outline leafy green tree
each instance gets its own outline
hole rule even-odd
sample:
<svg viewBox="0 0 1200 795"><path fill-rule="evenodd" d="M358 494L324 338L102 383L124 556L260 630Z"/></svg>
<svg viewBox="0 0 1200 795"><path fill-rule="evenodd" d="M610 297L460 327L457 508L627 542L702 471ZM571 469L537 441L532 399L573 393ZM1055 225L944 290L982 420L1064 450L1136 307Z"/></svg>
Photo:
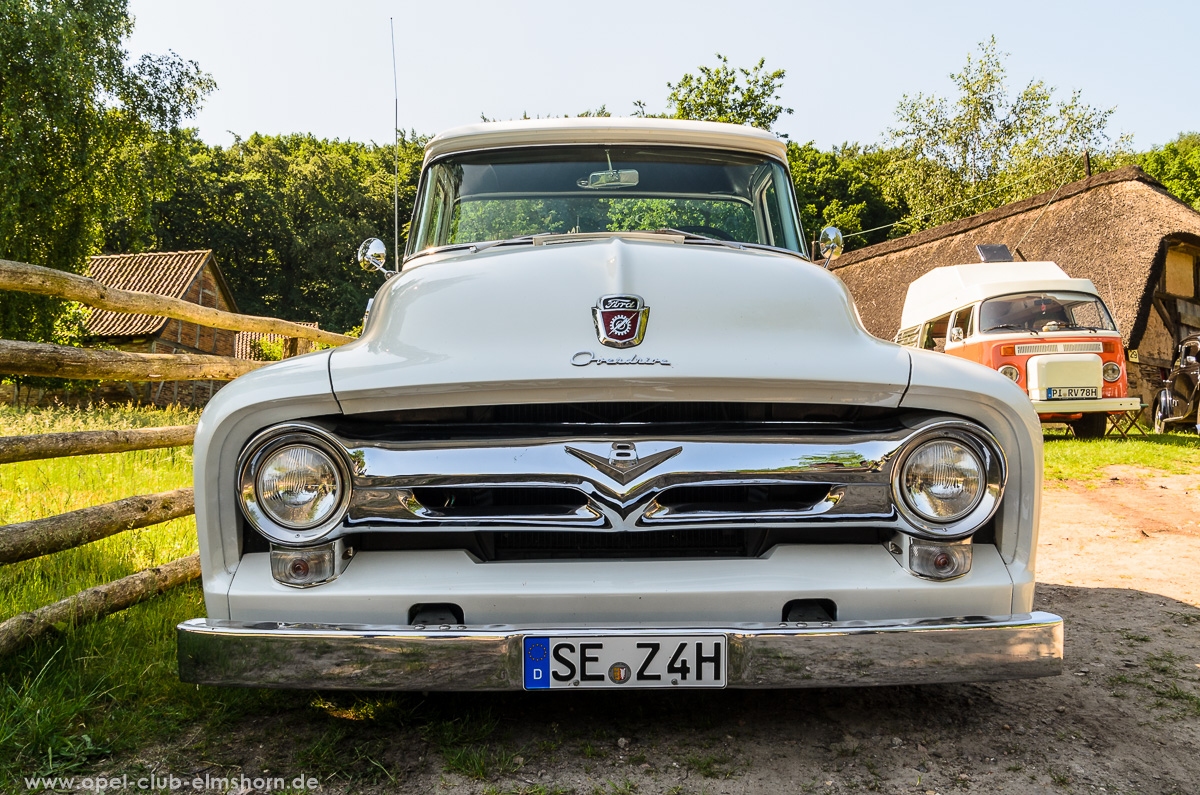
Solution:
<svg viewBox="0 0 1200 795"><path fill-rule="evenodd" d="M119 167L123 157L154 140L160 156L165 153L182 119L192 116L214 83L196 64L174 55L148 56L131 65L121 44L133 28L125 0L10 0L0 5L0 256L79 273L101 242L103 221L118 207L137 203L142 186L128 181L129 172ZM12 339L51 340L65 337L63 301L7 292L0 297L0 336Z"/></svg>
<svg viewBox="0 0 1200 795"><path fill-rule="evenodd" d="M668 101L670 110L662 116L669 118L715 121L752 126L771 131L781 114L790 114L794 111L778 103L778 94L786 73L782 68L768 72L765 68L765 59L760 59L753 69L731 68L726 57L717 52L718 65L714 67L698 66L698 76L687 72L676 84L667 83L670 90ZM636 116L647 116L645 102L634 102Z"/></svg>
<svg viewBox="0 0 1200 795"><path fill-rule="evenodd" d="M803 145L789 143L787 152L790 170L795 187L803 227L810 238L815 237L819 229L828 225L837 226L845 236L847 249L851 250L888 239L892 226L906 215L903 197L889 194L889 170L896 153L892 150L873 148L847 143L828 152L820 151L810 142Z"/></svg>
<svg viewBox="0 0 1200 795"><path fill-rule="evenodd" d="M1200 132L1182 133L1173 141L1161 147L1156 147L1140 156L1140 163L1145 170L1161 182L1176 196L1196 209L1200 211Z"/></svg>
<svg viewBox="0 0 1200 795"><path fill-rule="evenodd" d="M1083 152L1091 151L1093 166L1103 170L1132 160L1125 136L1113 142L1106 131L1113 109L1099 109L1083 103L1078 91L1056 104L1053 100L1054 89L1037 80L1031 81L1014 97L1009 95L1003 58L993 38L981 44L977 56L969 56L963 70L951 75L959 95L952 101L934 96L904 96L896 108L897 127L890 130L892 144L901 152L894 162L893 177L910 213L906 229L913 231L942 224L1042 192L1084 175Z"/></svg>
<svg viewBox="0 0 1200 795"><path fill-rule="evenodd" d="M162 160L167 173L154 173L151 164L141 178L144 184L170 183L172 189L141 208L146 222L124 217L109 226L106 247L114 251L213 249L242 312L318 322L325 328L342 330L360 323L367 299L381 283L378 274L363 272L352 259L364 238L376 236L391 242L393 222L393 168L396 161L392 146L320 140L308 135L268 136L254 135L227 148L206 145L189 132L179 161ZM400 217L406 220L411 214L425 139L405 135L397 150L400 168ZM156 163L152 152L144 150L134 156L142 165ZM401 246L407 237L401 229Z"/></svg>

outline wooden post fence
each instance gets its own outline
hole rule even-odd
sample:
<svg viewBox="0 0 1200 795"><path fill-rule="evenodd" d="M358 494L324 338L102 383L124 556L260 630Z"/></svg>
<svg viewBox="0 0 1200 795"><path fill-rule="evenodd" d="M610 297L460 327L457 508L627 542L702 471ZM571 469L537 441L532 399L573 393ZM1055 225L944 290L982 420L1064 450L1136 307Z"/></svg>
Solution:
<svg viewBox="0 0 1200 795"><path fill-rule="evenodd" d="M109 288L89 278L24 263L0 260L0 290L15 290L77 301L99 309L172 318L214 328L275 334L288 338L289 351L297 352L299 338L337 347L354 338L283 320L234 314L164 296ZM231 380L268 363L197 354L144 354L5 340L0 340L0 374L128 381ZM0 565L15 563L86 544L126 530L146 527L195 513L192 487L160 493L134 496L53 516L0 527ZM81 592L66 599L0 622L0 656L26 644L61 622L83 622L111 613L200 576L199 555L192 555ZM196 426L169 427L0 437L0 464L39 459L192 445Z"/></svg>
<svg viewBox="0 0 1200 795"><path fill-rule="evenodd" d="M106 430L56 433L22 436L0 437L0 464L31 460L186 446L192 443L196 429L196 425L186 425L123 430Z"/></svg>
<svg viewBox="0 0 1200 795"><path fill-rule="evenodd" d="M0 623L0 656L10 652L32 641L59 623L81 623L118 611L196 578L200 575L199 555L193 554L159 566L146 569L113 582L87 589L70 597L33 611L21 613Z"/></svg>
<svg viewBox="0 0 1200 795"><path fill-rule="evenodd" d="M326 345L339 346L355 340L351 337L280 319L236 314L161 295L129 291L108 287L90 278L40 266L0 259L0 290L10 290L47 295L80 302L96 308L127 313L145 314L171 318L220 329L269 333L288 337L312 340Z"/></svg>

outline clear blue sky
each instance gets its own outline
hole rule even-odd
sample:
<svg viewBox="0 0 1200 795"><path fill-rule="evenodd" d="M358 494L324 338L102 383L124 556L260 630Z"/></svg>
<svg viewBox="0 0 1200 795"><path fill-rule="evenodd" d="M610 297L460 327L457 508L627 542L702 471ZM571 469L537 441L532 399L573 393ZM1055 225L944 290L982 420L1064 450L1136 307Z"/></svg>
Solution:
<svg viewBox="0 0 1200 795"><path fill-rule="evenodd" d="M903 94L952 94L949 73L959 70L980 41L994 34L1008 58L1009 87L1015 92L1031 79L1043 79L1062 99L1078 88L1089 105L1115 109L1110 133L1132 133L1137 150L1168 142L1181 132L1200 129L1200 84L1193 41L1200 26L1200 1L1127 1L885 2L874 0L847 2L724 0L570 2L417 2L278 0L129 0L137 25L128 46L131 56L173 50L211 73L219 85L193 123L208 143L229 144L233 134L308 132L320 137L382 142L391 140L393 85L389 16L395 18L401 128L427 133L488 118L573 114L604 105L615 115L628 115L639 98L651 112L665 109L669 82L724 53L732 65L750 67L762 56L770 69L786 69L781 102L796 113L782 118L778 131L825 148L844 141L879 142L885 134Z"/></svg>

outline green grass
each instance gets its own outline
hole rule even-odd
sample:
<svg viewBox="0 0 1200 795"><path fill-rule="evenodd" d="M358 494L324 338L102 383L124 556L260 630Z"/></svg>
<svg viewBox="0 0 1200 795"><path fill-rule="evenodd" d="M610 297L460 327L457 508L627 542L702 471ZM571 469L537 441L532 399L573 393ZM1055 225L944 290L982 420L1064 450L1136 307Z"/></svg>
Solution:
<svg viewBox="0 0 1200 795"><path fill-rule="evenodd" d="M1085 480L1103 477L1102 468L1113 465L1126 465L1160 470L1169 474L1186 474L1200 467L1200 439L1194 434L1181 433L1153 434L1122 439L1107 438L1092 440L1078 440L1067 432L1048 429L1045 435L1045 476L1047 480Z"/></svg>
<svg viewBox="0 0 1200 795"><path fill-rule="evenodd" d="M5 658L0 669L0 782L18 773L53 773L77 771L127 744L122 738L143 742L164 728L199 715L195 691L180 684L175 675L173 626L181 620L204 614L199 588L193 584L88 625L57 627L57 632ZM14 463L0 466L0 524L26 521L129 496L177 488L191 483L191 449L182 448ZM196 551L195 522L190 517L130 532L45 557L0 567L0 621L61 599L80 591ZM0 408L0 433L6 435L194 423L199 412L112 407L93 411ZM122 728L129 721L136 729Z"/></svg>

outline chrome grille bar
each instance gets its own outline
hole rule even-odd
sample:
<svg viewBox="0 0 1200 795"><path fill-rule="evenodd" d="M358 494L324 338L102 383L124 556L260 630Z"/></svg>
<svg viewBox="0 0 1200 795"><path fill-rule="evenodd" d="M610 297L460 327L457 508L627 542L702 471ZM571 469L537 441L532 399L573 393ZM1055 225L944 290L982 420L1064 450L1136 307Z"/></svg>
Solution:
<svg viewBox="0 0 1200 795"><path fill-rule="evenodd" d="M525 440L472 440L468 442L391 442L340 440L356 467L347 519L348 530L363 531L429 528L472 530L479 527L571 527L613 531L646 530L668 526L761 525L814 527L869 522L889 527L897 520L891 499L889 462L914 432L907 429L886 434L805 439L700 437L623 440L576 438ZM546 505L512 506L489 513L485 506L464 511L454 506L454 493L477 495L486 489L554 492ZM758 500L695 501L679 490L759 486ZM420 497L435 490L442 505L427 504Z"/></svg>

